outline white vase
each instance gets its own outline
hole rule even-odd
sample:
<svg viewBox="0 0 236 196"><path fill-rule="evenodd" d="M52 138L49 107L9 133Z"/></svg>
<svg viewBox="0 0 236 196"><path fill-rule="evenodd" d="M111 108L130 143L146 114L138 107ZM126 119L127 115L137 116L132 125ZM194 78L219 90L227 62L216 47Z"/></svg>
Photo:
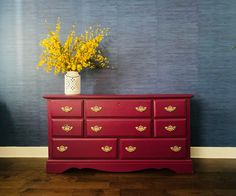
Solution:
<svg viewBox="0 0 236 196"><path fill-rule="evenodd" d="M69 71L65 74L64 78L65 86L65 94L68 95L73 95L80 94L81 88L81 78L78 72L76 71Z"/></svg>

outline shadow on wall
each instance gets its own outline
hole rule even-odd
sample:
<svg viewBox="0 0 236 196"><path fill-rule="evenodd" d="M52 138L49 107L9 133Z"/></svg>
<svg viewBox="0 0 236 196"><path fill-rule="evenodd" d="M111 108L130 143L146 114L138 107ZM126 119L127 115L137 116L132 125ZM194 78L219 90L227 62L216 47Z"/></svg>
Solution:
<svg viewBox="0 0 236 196"><path fill-rule="evenodd" d="M102 75L97 79L96 79L94 87L94 94L118 94L117 90L115 85L119 83L114 84L114 80L113 78L115 77L114 73L111 72L113 71L108 71L100 70L104 72L100 74ZM110 76L107 75L110 74Z"/></svg>
<svg viewBox="0 0 236 196"><path fill-rule="evenodd" d="M117 81L117 75L116 70L110 69L98 69L96 70L87 70L83 72L82 78L82 82L84 89L82 89L83 95L85 91L87 93L98 94L119 94L117 86L119 84Z"/></svg>
<svg viewBox="0 0 236 196"><path fill-rule="evenodd" d="M202 124L201 117L201 104L199 99L193 97L191 100L191 132L191 146L197 146L195 145L201 141L202 141L201 131L200 128Z"/></svg>
<svg viewBox="0 0 236 196"><path fill-rule="evenodd" d="M12 144L14 142L12 141L14 138L14 132L15 128L13 119L10 112L7 107L7 105L1 102L0 103L0 131L1 135L0 140L0 146L4 146L10 143Z"/></svg>

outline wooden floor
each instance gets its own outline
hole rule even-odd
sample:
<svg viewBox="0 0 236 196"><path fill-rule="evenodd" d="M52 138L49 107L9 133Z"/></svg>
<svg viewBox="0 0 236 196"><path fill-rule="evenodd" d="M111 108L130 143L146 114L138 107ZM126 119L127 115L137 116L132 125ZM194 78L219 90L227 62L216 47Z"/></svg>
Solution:
<svg viewBox="0 0 236 196"><path fill-rule="evenodd" d="M73 195L86 196L103 195L114 196L118 195L127 196L139 196L148 195L146 196L175 195L183 196L192 195L201 195L199 196L209 195L236 196L236 160L228 159L229 160L209 159L195 159L194 162L195 173L188 175L178 175L167 170L155 170L153 169L129 173L113 173L97 171L91 169L79 170L70 170L62 174L45 174L45 159L18 159L0 159L0 196L29 195L35 196L40 195L46 195L50 196L57 195L61 196Z"/></svg>

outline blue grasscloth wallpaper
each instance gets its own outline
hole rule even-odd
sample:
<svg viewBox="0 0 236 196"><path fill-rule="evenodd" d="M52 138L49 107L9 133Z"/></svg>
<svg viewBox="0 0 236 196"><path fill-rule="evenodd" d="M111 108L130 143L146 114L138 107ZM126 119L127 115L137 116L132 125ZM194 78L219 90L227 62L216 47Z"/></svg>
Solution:
<svg viewBox="0 0 236 196"><path fill-rule="evenodd" d="M39 0L35 1L25 0L0 0L0 134L0 146L42 146L47 145L47 132L46 103L42 96L49 93L63 93L63 75L57 76L44 73L42 69L37 70L36 66L41 50L38 43L40 39L44 38L47 32L46 19L53 27L58 17L61 17L63 37L69 31L72 24L77 24L77 32L82 32L89 26L98 24L111 29L111 35L105 44L109 51L109 57L112 68L98 71L83 71L82 76L82 94L105 93L125 94L136 93L191 93L195 95L192 101L191 108L192 146L236 146L236 49L231 49L236 43L236 0L180 0L176 1L170 0L97 0Z"/></svg>

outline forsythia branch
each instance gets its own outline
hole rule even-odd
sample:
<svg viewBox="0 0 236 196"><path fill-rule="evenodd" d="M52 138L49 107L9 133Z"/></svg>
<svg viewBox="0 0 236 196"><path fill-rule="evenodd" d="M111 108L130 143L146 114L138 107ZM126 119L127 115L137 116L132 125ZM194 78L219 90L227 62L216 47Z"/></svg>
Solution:
<svg viewBox="0 0 236 196"><path fill-rule="evenodd" d="M103 68L107 67L109 62L107 57L103 56L101 51L102 50L98 49L99 45L106 36L108 36L109 28L102 28L99 26L94 27L90 27L85 33L78 36L75 35L74 27L71 31L64 42L60 41L60 37L61 23L59 19L56 24L55 31L50 30L46 38L45 38L40 41L40 45L43 49L43 51L39 58L38 67L45 66L45 71L50 72L53 68L55 74L62 73L69 71L80 71L86 68L90 68L91 69L96 67Z"/></svg>

